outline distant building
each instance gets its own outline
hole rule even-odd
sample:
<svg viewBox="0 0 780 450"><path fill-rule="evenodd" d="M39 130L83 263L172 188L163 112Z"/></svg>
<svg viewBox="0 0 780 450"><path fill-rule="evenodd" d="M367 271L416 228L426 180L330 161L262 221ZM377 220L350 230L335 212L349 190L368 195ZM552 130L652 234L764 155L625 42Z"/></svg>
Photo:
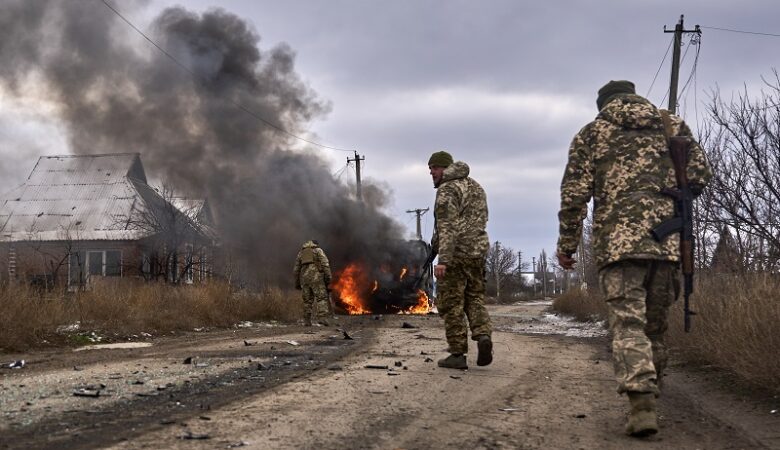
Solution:
<svg viewBox="0 0 780 450"><path fill-rule="evenodd" d="M176 198L149 186L139 154L106 154L77 156L45 156L40 158L26 181L20 186L0 197L0 282L28 282L44 286L67 285L70 289L87 285L96 279L107 277L140 277L178 283L203 281L210 276L215 238L211 213L207 202Z"/></svg>

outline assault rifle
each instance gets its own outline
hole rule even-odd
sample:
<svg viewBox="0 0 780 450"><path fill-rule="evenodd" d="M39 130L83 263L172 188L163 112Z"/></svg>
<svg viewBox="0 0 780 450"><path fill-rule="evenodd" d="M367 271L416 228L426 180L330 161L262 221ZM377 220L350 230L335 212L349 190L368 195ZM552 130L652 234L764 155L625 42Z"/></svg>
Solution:
<svg viewBox="0 0 780 450"><path fill-rule="evenodd" d="M423 279L424 279L426 274L429 272L431 265L436 257L438 253L432 249L425 261L419 276L418 276L413 285L413 287L415 290L419 289Z"/></svg>
<svg viewBox="0 0 780 450"><path fill-rule="evenodd" d="M651 230L654 239L659 242L671 234L680 232L680 255L683 279L684 309L684 332L689 332L691 328L691 316L696 314L690 307L689 298L693 290L693 271L694 249L693 220L693 203L694 195L689 184L686 171L687 161L691 143L689 138L678 136L671 136L669 140L669 151L673 163L677 187L673 188L664 187L661 193L675 199L675 217L665 221Z"/></svg>

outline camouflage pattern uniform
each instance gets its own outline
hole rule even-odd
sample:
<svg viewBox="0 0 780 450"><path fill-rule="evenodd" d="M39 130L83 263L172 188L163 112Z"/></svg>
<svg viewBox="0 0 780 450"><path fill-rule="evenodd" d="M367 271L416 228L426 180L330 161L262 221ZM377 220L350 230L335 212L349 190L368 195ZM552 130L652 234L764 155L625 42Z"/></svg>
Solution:
<svg viewBox="0 0 780 450"><path fill-rule="evenodd" d="M294 268L294 276L296 289L301 289L304 306L304 321L306 325L311 325L316 318L329 315L329 301L327 287L330 283L332 277L328 259L323 250L312 241L307 241L302 247L297 256Z"/></svg>
<svg viewBox="0 0 780 450"><path fill-rule="evenodd" d="M581 129L570 146L567 165L561 185L561 202L558 253L569 256L577 250L589 199L594 199L593 244L599 272L600 286L608 303L609 324L613 337L613 356L619 392L658 393L657 380L666 365L667 353L662 337L667 327L668 308L677 298L679 287L679 234L672 234L660 243L653 239L650 230L675 214L672 198L659 194L662 187L676 187L673 165L668 150L664 122L658 109L643 97L633 94L622 94L615 96L603 106L596 119ZM712 177L703 149L693 140L687 167L687 175L693 190L700 192ZM679 117L670 115L671 135L692 137L690 129Z"/></svg>
<svg viewBox="0 0 780 450"><path fill-rule="evenodd" d="M485 281L485 261L489 245L486 229L488 214L486 195L483 189L476 181L469 177L469 166L459 160L445 169L438 187L434 211L435 221L432 243L433 252L438 252L438 264L446 266L445 276L437 283L437 305L440 316L444 319L446 336L450 353L465 354L468 350L467 332L470 325L473 340L477 340L481 336L491 336L492 328L490 319L484 305Z"/></svg>

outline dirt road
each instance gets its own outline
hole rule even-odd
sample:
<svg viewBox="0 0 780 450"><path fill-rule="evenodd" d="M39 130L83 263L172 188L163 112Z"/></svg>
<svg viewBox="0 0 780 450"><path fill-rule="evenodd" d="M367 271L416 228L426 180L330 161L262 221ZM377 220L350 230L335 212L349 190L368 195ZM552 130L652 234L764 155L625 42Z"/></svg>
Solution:
<svg viewBox="0 0 780 450"><path fill-rule="evenodd" d="M640 441L622 435L626 400L616 395L606 340L597 326L577 326L545 313L545 303L491 307L495 327L495 363L487 367L477 367L471 354L469 371L439 369L435 364L446 346L440 318L433 316L341 317L337 325L355 339L347 340L335 326L310 329L295 326L255 327L148 340L154 345L145 348L47 352L4 356L9 360L26 358L25 368L0 370L0 448L165 448L188 449L235 448L508 448L705 449L780 448L780 416L770 413L771 401L761 403L720 390L694 374L677 371L669 374L660 404L660 435ZM402 328L403 321L417 328Z"/></svg>

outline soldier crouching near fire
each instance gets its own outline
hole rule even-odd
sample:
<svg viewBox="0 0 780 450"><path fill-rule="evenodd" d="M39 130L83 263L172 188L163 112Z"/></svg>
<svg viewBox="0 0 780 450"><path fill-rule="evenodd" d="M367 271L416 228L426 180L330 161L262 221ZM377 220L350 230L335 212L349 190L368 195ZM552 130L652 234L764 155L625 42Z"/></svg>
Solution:
<svg viewBox="0 0 780 450"><path fill-rule="evenodd" d="M332 277L328 259L324 252L319 246L315 239L304 243L297 256L294 268L295 289L302 290L302 295L304 306L304 324L309 327L319 317L329 314L329 299L328 288ZM320 323L327 325L323 318Z"/></svg>
<svg viewBox="0 0 780 450"><path fill-rule="evenodd" d="M469 167L462 161L455 162L449 153L442 151L432 154L428 163L434 186L437 190L434 212L435 221L431 252L438 255L438 264L433 268L437 281L437 303L439 314L444 320L446 337L451 355L438 361L438 367L467 369L468 331L470 326L473 340L477 341L478 352L477 365L482 366L489 365L492 361L491 320L484 305L485 285L485 265L489 242L486 230L488 211L485 191L476 181L469 177Z"/></svg>
<svg viewBox="0 0 780 450"><path fill-rule="evenodd" d="M635 94L634 83L612 80L600 89L597 102L599 114L575 136L569 150L568 161L561 185L561 206L559 217L558 261L564 269L571 269L576 261L572 257L578 246L588 202L594 198L593 245L599 271L599 284L607 303L615 373L619 385L618 392L628 394L631 409L625 431L631 436L641 437L657 433L656 397L660 394L659 384L667 361L667 350L662 339L667 327L668 310L679 294L679 239L676 233L658 243L651 234L651 229L674 215L674 200L660 192L663 188L676 186L675 175L667 144L668 136L687 136L692 141L686 171L693 195L698 195L712 176L701 147L693 140L690 129L681 118L660 111L646 99Z"/></svg>

